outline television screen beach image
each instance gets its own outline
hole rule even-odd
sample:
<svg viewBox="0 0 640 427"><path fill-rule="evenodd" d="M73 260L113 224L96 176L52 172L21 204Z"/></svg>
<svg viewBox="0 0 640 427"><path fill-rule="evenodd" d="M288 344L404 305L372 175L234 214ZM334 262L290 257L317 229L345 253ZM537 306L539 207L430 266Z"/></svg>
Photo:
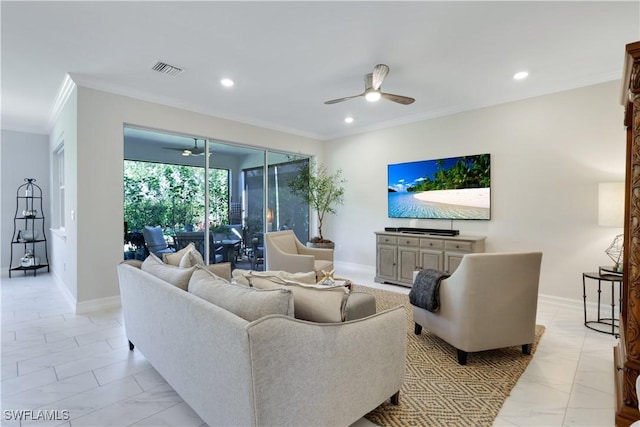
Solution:
<svg viewBox="0 0 640 427"><path fill-rule="evenodd" d="M490 154L475 155L393 164L388 165L388 217L393 218L452 219L490 220Z"/></svg>

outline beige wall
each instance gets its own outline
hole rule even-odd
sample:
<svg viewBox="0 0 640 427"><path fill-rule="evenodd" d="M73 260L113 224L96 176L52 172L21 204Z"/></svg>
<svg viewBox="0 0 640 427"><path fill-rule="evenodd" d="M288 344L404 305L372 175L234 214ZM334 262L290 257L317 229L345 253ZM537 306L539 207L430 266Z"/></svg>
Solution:
<svg viewBox="0 0 640 427"><path fill-rule="evenodd" d="M603 251L621 229L598 227L597 222L597 191L599 182L620 181L624 179L625 136L623 126L623 110L618 101L620 85L617 81L458 114L330 141L325 146L326 161L333 168L342 168L348 181L345 204L338 213L327 220L326 235L337 242L336 258L342 261L372 268L375 264L375 245L374 232L388 226L451 228L451 221L394 219L387 218L387 164L490 152L492 165L492 219L488 221L453 221L453 228L464 234L487 235L486 251L540 250L544 252L540 293L578 300L582 298L581 273L612 263Z"/></svg>
<svg viewBox="0 0 640 427"><path fill-rule="evenodd" d="M193 134L250 145L319 156L332 169L342 168L348 181L345 206L326 220L325 235L337 242L336 261L374 270L375 260L374 232L388 226L406 226L450 228L450 221L394 220L387 218L386 166L392 163L489 152L492 157L492 221L453 221L453 227L465 234L487 235L487 251L540 250L544 252L540 293L581 301L581 273L610 263L603 251L620 230L597 226L597 186L598 182L621 181L624 175L624 130L622 124L622 107L618 105L619 81L593 86L339 139L323 142L81 87L77 89L77 196L68 202L68 208L76 211L76 234L68 233L67 243L67 268L77 261L77 278L68 278L71 294L76 283L78 304L117 299L118 289L115 266L122 258L122 164L123 152L122 129L125 123L179 133Z"/></svg>
<svg viewBox="0 0 640 427"><path fill-rule="evenodd" d="M77 301L83 310L95 302L115 303L119 292L115 267L122 257L123 209L122 191L123 185L123 125L128 124L179 133L200 135L210 138L314 155L321 155L321 144L314 140L222 119L125 97L83 87L77 87L77 162L77 193L68 205L68 209L75 209L75 218L71 227L77 229L77 234L68 233L66 242L68 258L75 257L77 264ZM77 254L70 254L71 248L77 248Z"/></svg>

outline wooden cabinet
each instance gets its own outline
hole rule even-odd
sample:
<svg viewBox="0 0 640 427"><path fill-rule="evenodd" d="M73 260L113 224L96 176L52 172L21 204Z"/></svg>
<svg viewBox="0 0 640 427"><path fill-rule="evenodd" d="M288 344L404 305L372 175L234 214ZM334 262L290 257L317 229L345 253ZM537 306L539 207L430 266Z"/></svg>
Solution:
<svg viewBox="0 0 640 427"><path fill-rule="evenodd" d="M420 234L389 232L376 232L376 274L375 281L381 283L385 282L407 286L411 286L413 282L413 271L429 268L452 272L457 268L464 254L471 253L484 252L484 236L436 236Z"/></svg>
<svg viewBox="0 0 640 427"><path fill-rule="evenodd" d="M640 219L640 148L640 41L626 46L625 64L623 70L622 102L625 108L624 124L626 129L626 163L623 279L619 333L619 344L614 349L614 375L615 421L616 426L628 426L640 419L640 411L638 411L638 396L636 390L636 381L640 375Z"/></svg>
<svg viewBox="0 0 640 427"><path fill-rule="evenodd" d="M413 272L420 266L420 251L416 248L402 246L398 246L398 282L412 282Z"/></svg>
<svg viewBox="0 0 640 427"><path fill-rule="evenodd" d="M383 281L393 282L397 281L397 259L398 255L397 246L379 244L377 247L376 275Z"/></svg>

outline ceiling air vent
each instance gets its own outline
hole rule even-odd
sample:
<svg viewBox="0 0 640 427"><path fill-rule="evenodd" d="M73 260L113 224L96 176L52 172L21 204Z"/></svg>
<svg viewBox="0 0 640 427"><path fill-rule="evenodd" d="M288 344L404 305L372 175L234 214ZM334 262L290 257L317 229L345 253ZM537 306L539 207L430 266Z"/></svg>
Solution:
<svg viewBox="0 0 640 427"><path fill-rule="evenodd" d="M184 71L182 68L176 67L165 63L161 61L157 61L152 67L152 70L159 72L166 75L172 76L176 76L180 74Z"/></svg>

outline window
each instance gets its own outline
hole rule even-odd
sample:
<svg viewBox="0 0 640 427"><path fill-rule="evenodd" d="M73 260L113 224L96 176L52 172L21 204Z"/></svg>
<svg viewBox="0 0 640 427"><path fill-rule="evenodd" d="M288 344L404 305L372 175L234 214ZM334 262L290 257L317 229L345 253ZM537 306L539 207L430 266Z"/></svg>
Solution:
<svg viewBox="0 0 640 427"><path fill-rule="evenodd" d="M64 143L61 143L54 151L52 176L54 192L53 198L52 221L54 228L65 229L65 183L64 152Z"/></svg>

